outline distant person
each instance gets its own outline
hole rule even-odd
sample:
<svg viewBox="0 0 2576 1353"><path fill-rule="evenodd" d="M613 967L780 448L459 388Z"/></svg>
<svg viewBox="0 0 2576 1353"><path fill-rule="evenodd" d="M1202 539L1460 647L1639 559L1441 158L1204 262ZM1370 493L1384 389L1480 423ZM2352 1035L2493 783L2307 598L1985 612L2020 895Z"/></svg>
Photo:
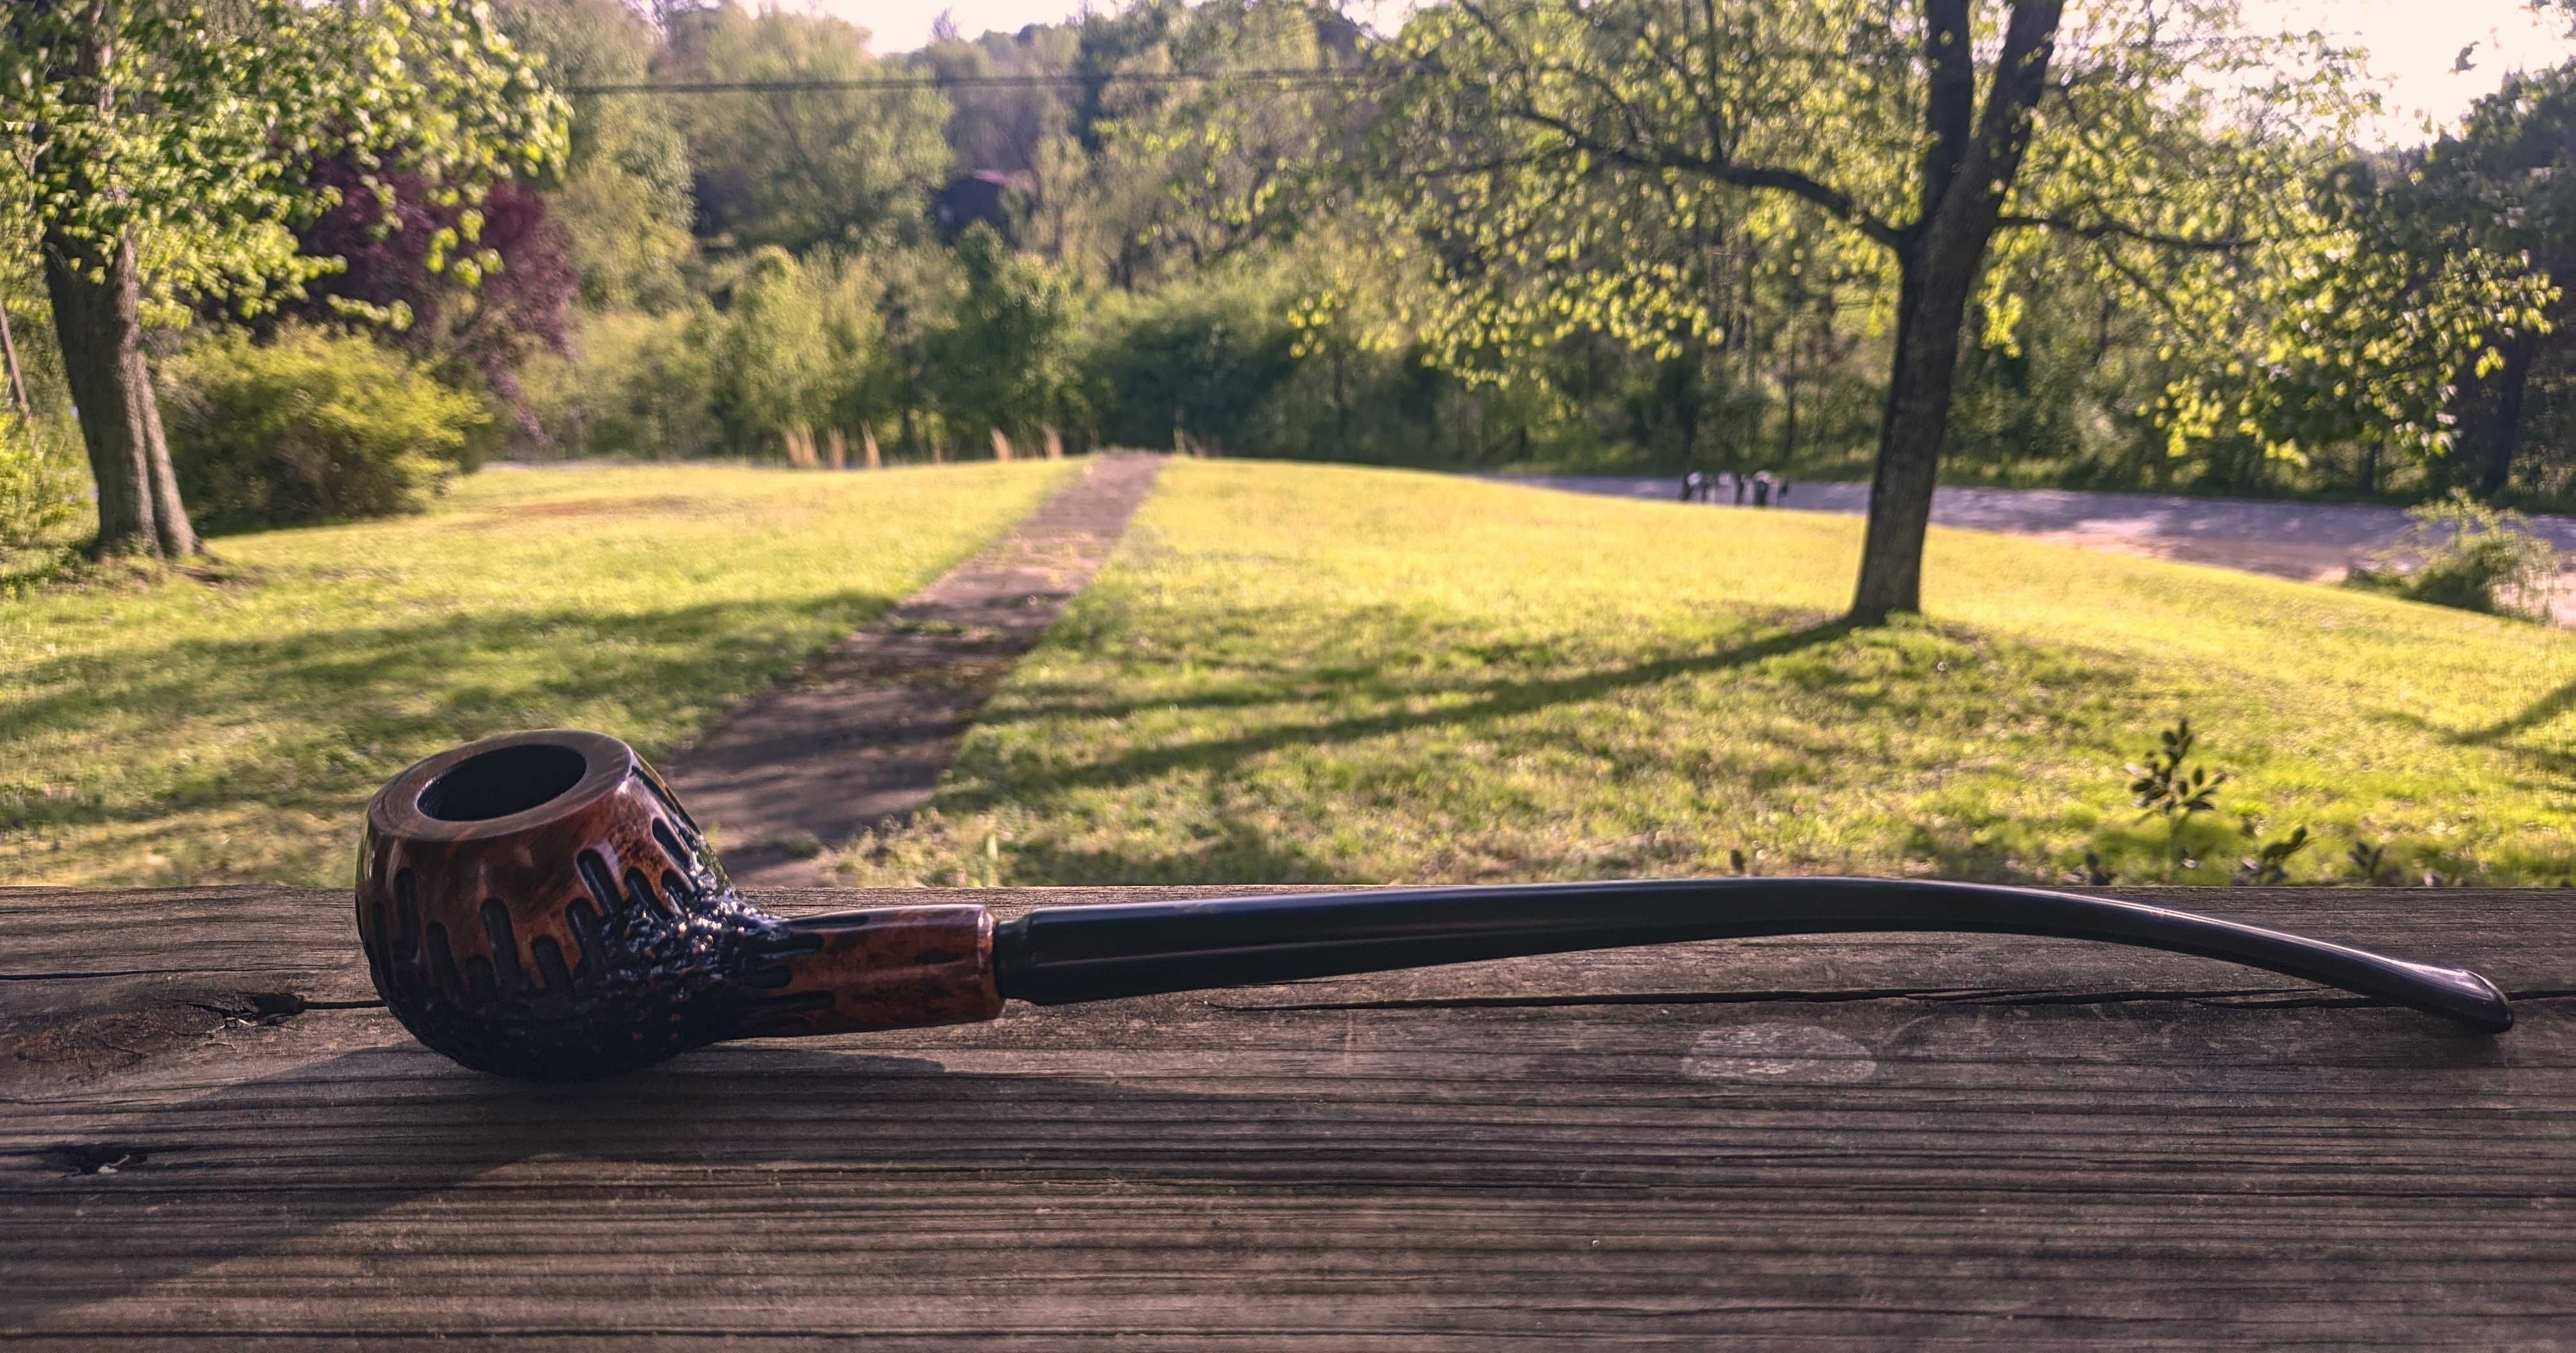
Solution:
<svg viewBox="0 0 2576 1353"><path fill-rule="evenodd" d="M1733 500L1735 505L1741 506L1745 503L1747 487L1746 477L1739 472L1732 475L1734 494Z"/></svg>
<svg viewBox="0 0 2576 1353"><path fill-rule="evenodd" d="M1758 508L1769 506L1776 480L1768 469L1755 473L1753 480L1754 505Z"/></svg>
<svg viewBox="0 0 2576 1353"><path fill-rule="evenodd" d="M1704 476L1698 471L1690 471L1683 477L1680 500L1686 503L1705 496L1708 490L1707 483Z"/></svg>

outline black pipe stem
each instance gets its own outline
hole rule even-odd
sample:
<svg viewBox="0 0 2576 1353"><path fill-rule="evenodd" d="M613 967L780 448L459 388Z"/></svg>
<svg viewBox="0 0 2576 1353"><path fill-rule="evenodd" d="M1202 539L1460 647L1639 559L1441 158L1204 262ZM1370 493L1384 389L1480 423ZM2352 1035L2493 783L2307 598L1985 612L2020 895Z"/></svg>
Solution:
<svg viewBox="0 0 2576 1353"><path fill-rule="evenodd" d="M2490 1034L2511 1028L2513 1015L2504 994L2477 972L2418 963L2268 929L2131 901L2015 887L1908 880L1801 877L1660 880L1297 894L1040 909L998 925L994 936L997 977L1003 996L1048 1005L1524 956L1699 940L1864 932L1967 932L2096 940L2232 961L2446 1017Z"/></svg>

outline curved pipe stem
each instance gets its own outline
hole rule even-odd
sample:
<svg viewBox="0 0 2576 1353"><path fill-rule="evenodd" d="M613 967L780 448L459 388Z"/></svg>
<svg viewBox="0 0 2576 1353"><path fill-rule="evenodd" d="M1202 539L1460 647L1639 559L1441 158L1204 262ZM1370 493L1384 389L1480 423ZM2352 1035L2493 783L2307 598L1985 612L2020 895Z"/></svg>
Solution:
<svg viewBox="0 0 2576 1353"><path fill-rule="evenodd" d="M2422 964L2290 934L2136 902L2005 886L1855 878L1733 878L1499 886L1271 896L1041 909L996 927L994 955L1001 995L1044 1005L1553 953L1725 938L1896 931L1995 933L2095 940L2228 960L2451 1018L2481 1032L2502 1032L2514 1023L2508 1001L2492 983L2473 971Z"/></svg>

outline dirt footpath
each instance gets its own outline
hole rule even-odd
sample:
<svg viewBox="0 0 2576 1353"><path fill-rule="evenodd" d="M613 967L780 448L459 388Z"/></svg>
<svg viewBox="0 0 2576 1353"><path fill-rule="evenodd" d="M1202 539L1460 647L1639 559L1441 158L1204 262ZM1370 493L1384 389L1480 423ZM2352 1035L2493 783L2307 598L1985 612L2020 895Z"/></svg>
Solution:
<svg viewBox="0 0 2576 1353"><path fill-rule="evenodd" d="M831 649L786 685L733 712L663 769L697 818L714 829L728 872L738 884L802 887L824 883L819 853L841 847L861 832L907 814L928 798L993 688L1091 580L1149 492L1163 461L1153 455L1109 455L1090 460L1081 476L998 542Z"/></svg>

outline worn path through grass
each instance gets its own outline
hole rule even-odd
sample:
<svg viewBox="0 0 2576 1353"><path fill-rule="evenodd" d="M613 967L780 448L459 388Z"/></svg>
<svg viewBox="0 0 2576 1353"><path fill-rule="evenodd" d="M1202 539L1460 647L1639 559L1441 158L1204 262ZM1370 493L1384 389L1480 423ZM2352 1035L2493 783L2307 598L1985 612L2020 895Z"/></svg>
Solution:
<svg viewBox="0 0 2576 1353"><path fill-rule="evenodd" d="M2125 881L2226 879L2256 840L2306 824L2320 840L2288 868L2302 882L2351 877L2350 844L2384 846L2387 875L2546 885L2576 874L2576 635L2333 589L1980 534L1935 530L1927 567L1931 621L1850 634L1830 622L1846 600L1860 523L1843 518L1620 502L1431 475L1276 464L1186 462L1172 466L1109 567L995 697L922 822L842 861L842 877L869 882L1452 881L1726 872L1740 850L1752 868L2056 880L2093 850ZM2161 822L2138 823L2122 769L2185 713L2202 732L2205 761L2235 777L2174 849Z"/></svg>
<svg viewBox="0 0 2576 1353"><path fill-rule="evenodd" d="M903 819L932 793L988 694L1097 572L1155 480L1163 458L1130 454L1088 457L1074 479L1029 518L868 626L833 645L787 683L727 715L682 754L659 767L721 844L729 876L743 887L814 886L828 881L820 855L871 828Z"/></svg>
<svg viewBox="0 0 2576 1353"><path fill-rule="evenodd" d="M656 758L1026 517L1072 467L1033 462L840 474L710 466L486 470L421 518L219 538L232 581L62 587L0 602L0 883L188 884L251 880L346 883L365 797L409 761L458 741L516 728L568 725L612 730Z"/></svg>

